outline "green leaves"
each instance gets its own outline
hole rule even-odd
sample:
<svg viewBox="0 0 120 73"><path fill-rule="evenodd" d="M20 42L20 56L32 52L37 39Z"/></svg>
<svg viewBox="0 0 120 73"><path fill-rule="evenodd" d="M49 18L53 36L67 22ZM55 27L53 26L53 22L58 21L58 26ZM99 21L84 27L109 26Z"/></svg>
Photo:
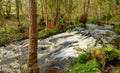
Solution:
<svg viewBox="0 0 120 73"><path fill-rule="evenodd" d="M104 50L107 51L112 51L114 49L111 47L105 47Z"/></svg>
<svg viewBox="0 0 120 73"><path fill-rule="evenodd" d="M99 71L99 64L97 60L95 59L91 59L91 60L87 62L84 68L84 73L93 73L97 71L98 69Z"/></svg>
<svg viewBox="0 0 120 73"><path fill-rule="evenodd" d="M70 72L71 73L95 73L101 70L99 70L99 65L98 61L94 58L86 62L86 64L82 64L78 62L71 67Z"/></svg>

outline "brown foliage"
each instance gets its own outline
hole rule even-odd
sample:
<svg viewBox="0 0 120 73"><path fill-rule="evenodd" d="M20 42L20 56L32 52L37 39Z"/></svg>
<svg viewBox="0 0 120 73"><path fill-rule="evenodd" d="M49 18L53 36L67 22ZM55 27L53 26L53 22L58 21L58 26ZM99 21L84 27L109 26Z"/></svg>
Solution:
<svg viewBox="0 0 120 73"><path fill-rule="evenodd" d="M55 21L54 20L50 20L49 25L48 23L47 28L51 28L50 29L54 28Z"/></svg>

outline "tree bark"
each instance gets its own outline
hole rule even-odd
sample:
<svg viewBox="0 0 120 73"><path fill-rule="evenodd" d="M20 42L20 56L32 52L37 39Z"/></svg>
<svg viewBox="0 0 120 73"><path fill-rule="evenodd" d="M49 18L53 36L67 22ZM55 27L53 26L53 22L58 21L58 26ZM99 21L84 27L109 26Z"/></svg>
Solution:
<svg viewBox="0 0 120 73"><path fill-rule="evenodd" d="M29 42L30 40L29 45L29 52L28 65L28 73L39 73L39 69L37 61L37 37L38 39L37 34L37 11L36 0L29 0L29 9L30 17L29 15L30 21L29 34Z"/></svg>

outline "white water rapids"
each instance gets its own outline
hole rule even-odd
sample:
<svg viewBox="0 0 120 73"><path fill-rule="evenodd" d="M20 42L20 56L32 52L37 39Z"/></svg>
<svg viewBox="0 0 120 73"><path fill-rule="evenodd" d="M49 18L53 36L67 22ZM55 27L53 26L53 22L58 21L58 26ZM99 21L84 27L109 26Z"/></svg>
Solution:
<svg viewBox="0 0 120 73"><path fill-rule="evenodd" d="M102 47L102 44L103 42L108 44L109 45L110 45L109 42L118 36L113 30L112 32L113 26L109 25L99 26L91 24L87 24L87 26L88 30L83 28L79 27L74 28L62 33L56 34L58 35L54 35L45 39L42 39L38 40L38 56L39 68L43 70L41 71L47 73L42 69L44 68L51 65L54 61L54 65L51 67L59 68L57 69L61 69L65 66L62 65L66 63L62 63L63 61L66 62L65 59L68 59L70 57L78 57L82 52L74 48L78 47L85 50L89 50L90 48L95 47L95 43L96 45L96 47ZM4 71L6 73L21 73L20 69L22 65L22 67L26 67L28 53L28 49L29 41L28 39L20 41L11 43L9 45L0 47L0 67L1 67L0 71ZM55 64L56 63L58 64Z"/></svg>

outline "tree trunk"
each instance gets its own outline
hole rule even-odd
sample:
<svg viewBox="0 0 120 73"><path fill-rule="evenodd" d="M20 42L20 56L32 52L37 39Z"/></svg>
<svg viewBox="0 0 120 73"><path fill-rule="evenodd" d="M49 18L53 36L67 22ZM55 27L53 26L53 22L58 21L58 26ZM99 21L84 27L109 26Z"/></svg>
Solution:
<svg viewBox="0 0 120 73"><path fill-rule="evenodd" d="M19 5L20 7L19 3L20 5L19 0L15 0L16 2L16 17L17 19L19 32L23 32L22 25L20 22L20 16L19 18L20 13L19 9L20 9Z"/></svg>
<svg viewBox="0 0 120 73"><path fill-rule="evenodd" d="M45 4L46 16L46 27L48 24L48 6L47 8L48 2L47 1L49 0L45 0Z"/></svg>
<svg viewBox="0 0 120 73"><path fill-rule="evenodd" d="M29 9L30 17L29 15L30 21L29 34L29 42L30 40L29 47L29 52L28 65L28 73L39 73L39 69L37 61L37 11L36 0L29 0Z"/></svg>
<svg viewBox="0 0 120 73"><path fill-rule="evenodd" d="M60 9L59 4L60 6L59 1L60 0L56 0L56 16L55 23L58 28L59 26L59 19Z"/></svg>
<svg viewBox="0 0 120 73"><path fill-rule="evenodd" d="M41 9L42 7L41 12L42 18L44 18L44 10L43 12L44 8L44 4L43 0L41 0Z"/></svg>
<svg viewBox="0 0 120 73"><path fill-rule="evenodd" d="M59 0L56 0L56 16L57 20L59 17L60 9L59 4Z"/></svg>
<svg viewBox="0 0 120 73"><path fill-rule="evenodd" d="M72 6L72 0L68 0L68 19L70 24L71 20L71 14L72 8L71 10Z"/></svg>
<svg viewBox="0 0 120 73"><path fill-rule="evenodd" d="M6 14L5 18L9 19L11 16L10 14L11 10L11 0L8 0L6 6Z"/></svg>
<svg viewBox="0 0 120 73"><path fill-rule="evenodd" d="M85 27L87 26L85 25L87 21L88 13L89 8L90 4L90 0L86 0L84 1L83 12L84 12L79 21L84 24L84 28Z"/></svg>

